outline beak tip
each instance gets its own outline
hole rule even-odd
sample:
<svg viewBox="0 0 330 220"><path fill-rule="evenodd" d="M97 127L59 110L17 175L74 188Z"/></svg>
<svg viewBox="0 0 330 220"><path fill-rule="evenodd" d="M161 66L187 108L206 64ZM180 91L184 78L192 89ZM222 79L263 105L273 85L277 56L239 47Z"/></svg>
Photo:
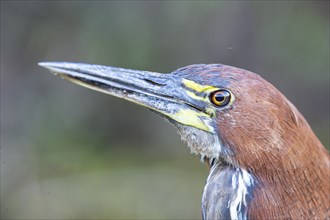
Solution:
<svg viewBox="0 0 330 220"><path fill-rule="evenodd" d="M38 65L49 70L49 71L55 75L57 75L62 72L64 67L65 67L65 63L63 62L38 62Z"/></svg>
<svg viewBox="0 0 330 220"><path fill-rule="evenodd" d="M81 68L86 68L92 65L80 63L68 62L59 62L55 61L57 62L38 62L38 65L45 68L52 70L68 69L77 70Z"/></svg>
<svg viewBox="0 0 330 220"><path fill-rule="evenodd" d="M38 62L38 65L42 67L48 68L53 67L55 67L62 63L63 66L63 62Z"/></svg>
<svg viewBox="0 0 330 220"><path fill-rule="evenodd" d="M44 67L48 66L49 62L38 62L38 65L42 67Z"/></svg>
<svg viewBox="0 0 330 220"><path fill-rule="evenodd" d="M72 67L73 65L72 63L62 62L38 62L38 65L49 70L56 75L56 73L63 71L63 69Z"/></svg>
<svg viewBox="0 0 330 220"><path fill-rule="evenodd" d="M44 68L51 70L54 68L56 68L56 62L38 62L38 65Z"/></svg>

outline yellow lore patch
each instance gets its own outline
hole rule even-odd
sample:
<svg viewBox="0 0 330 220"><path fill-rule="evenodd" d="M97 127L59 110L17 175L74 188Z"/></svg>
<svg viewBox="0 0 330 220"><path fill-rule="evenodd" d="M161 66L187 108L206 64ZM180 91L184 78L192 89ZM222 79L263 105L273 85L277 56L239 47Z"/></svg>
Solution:
<svg viewBox="0 0 330 220"><path fill-rule="evenodd" d="M215 89L216 87L209 85L202 85L190 80L184 79L182 81L183 83L186 87L191 89L197 92L202 92L206 90Z"/></svg>

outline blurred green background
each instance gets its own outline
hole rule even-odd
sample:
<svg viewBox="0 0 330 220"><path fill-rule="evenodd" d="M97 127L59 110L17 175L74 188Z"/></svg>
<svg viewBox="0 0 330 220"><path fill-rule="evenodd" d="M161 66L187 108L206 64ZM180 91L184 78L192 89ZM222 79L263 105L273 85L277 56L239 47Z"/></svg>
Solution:
<svg viewBox="0 0 330 220"><path fill-rule="evenodd" d="M179 67L196 63L224 63L257 72L276 86L298 107L324 145L329 148L329 1L227 1L209 2L187 1L164 1L160 2L138 1L1 1L1 218L13 219L24 218L41 219L124 218L156 219L173 218L191 219L200 217L200 201L208 170L195 155L191 155L174 128L158 116L138 106L73 84L52 75L36 65L40 61L74 61L101 64L169 73Z"/></svg>

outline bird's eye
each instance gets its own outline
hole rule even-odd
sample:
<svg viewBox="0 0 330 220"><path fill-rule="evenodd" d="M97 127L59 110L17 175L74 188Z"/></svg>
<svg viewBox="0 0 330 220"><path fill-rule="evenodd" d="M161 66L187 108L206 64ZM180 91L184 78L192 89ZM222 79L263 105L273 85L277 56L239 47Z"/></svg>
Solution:
<svg viewBox="0 0 330 220"><path fill-rule="evenodd" d="M225 90L218 90L210 94L210 100L213 104L217 106L222 107L226 105L230 102L231 95L229 91Z"/></svg>

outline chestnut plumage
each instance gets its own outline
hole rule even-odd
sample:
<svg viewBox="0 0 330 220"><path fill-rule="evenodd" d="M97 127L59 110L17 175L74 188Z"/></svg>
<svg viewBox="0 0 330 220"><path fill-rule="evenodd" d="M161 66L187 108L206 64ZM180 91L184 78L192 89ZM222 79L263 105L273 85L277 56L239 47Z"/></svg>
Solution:
<svg viewBox="0 0 330 220"><path fill-rule="evenodd" d="M39 63L65 79L86 87L134 102L150 109L162 115L177 127L182 139L186 141L192 153L196 154L210 166L210 173L205 186L202 201L202 219L330 219L330 155L317 138L303 117L290 101L272 85L255 73L229 66L218 64L201 64L188 66L167 74L87 64L58 62Z"/></svg>

